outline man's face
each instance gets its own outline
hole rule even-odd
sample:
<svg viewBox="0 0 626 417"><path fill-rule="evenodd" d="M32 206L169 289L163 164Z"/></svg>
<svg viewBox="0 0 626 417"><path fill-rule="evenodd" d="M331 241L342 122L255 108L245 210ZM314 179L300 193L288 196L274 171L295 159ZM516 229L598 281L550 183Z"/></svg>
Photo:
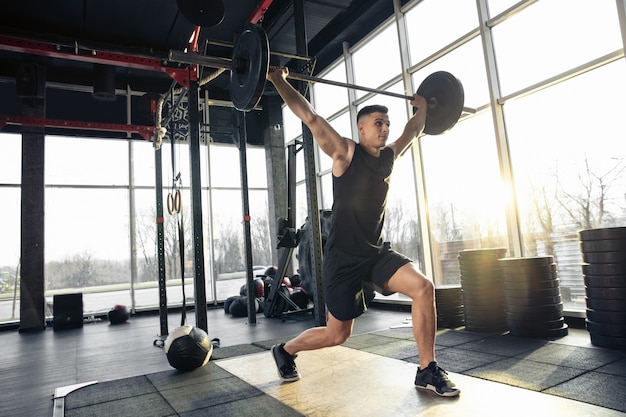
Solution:
<svg viewBox="0 0 626 417"><path fill-rule="evenodd" d="M385 146L388 137L390 124L388 115L385 113L375 112L362 117L358 124L358 128L360 137L361 144L381 147Z"/></svg>

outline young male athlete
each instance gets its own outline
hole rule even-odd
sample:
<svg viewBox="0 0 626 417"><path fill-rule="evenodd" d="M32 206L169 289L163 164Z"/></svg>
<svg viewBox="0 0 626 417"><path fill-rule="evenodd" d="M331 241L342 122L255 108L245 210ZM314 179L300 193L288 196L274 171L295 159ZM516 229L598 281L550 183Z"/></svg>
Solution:
<svg viewBox="0 0 626 417"><path fill-rule="evenodd" d="M332 227L324 248L323 271L323 284L328 316L327 325L308 329L287 343L274 346L272 351L281 379L288 382L299 380L300 376L294 361L298 352L340 345L351 335L354 319L366 310L363 287L364 281L368 281L383 294L401 293L411 298L413 331L419 354L419 365L415 380L415 387L432 391L442 396L457 396L460 391L436 362L434 353L436 322L434 286L416 267L410 259L394 251L382 239L382 233L389 182L395 159L404 154L421 134L425 126L427 103L423 97L414 94L411 104L418 109L407 123L400 137L394 142L387 144L390 123L386 107L377 105L364 107L357 115L359 138L358 142L339 135L324 118L319 115L308 101L287 82L288 70L285 66L270 69L267 79L272 82L290 110L309 128L322 151L332 158L333 194Z"/></svg>

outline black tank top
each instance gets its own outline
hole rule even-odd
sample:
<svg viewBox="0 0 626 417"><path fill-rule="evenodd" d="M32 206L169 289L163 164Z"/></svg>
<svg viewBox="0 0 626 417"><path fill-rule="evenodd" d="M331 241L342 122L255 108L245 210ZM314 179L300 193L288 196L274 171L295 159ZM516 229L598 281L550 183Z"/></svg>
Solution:
<svg viewBox="0 0 626 417"><path fill-rule="evenodd" d="M349 253L361 256L369 256L377 254L382 244L382 234L389 181L394 162L394 151L389 148L382 149L379 157L373 156L363 149L359 144L355 144L355 151L350 165L344 174L340 177L333 176L333 192L332 227L327 244L331 247L336 247Z"/></svg>

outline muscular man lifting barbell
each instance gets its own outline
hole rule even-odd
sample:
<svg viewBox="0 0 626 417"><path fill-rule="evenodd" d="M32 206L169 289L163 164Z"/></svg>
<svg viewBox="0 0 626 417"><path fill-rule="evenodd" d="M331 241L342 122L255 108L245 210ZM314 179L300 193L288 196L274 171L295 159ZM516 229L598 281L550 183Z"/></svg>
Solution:
<svg viewBox="0 0 626 417"><path fill-rule="evenodd" d="M351 335L354 319L366 311L363 285L372 285L385 295L398 292L411 298L413 331L419 354L419 365L415 380L415 387L432 391L441 396L456 396L461 392L437 363L435 357L435 332L436 328L435 291L432 283L409 258L391 249L389 242L382 242L382 232L389 181L395 160L414 144L425 128L429 102L416 93L410 103L417 109L395 142L387 143L390 130L390 123L386 107L377 105L362 108L357 115L359 137L357 141L343 137L337 132L287 80L289 73L285 67L271 68L267 76L292 112L306 124L321 149L332 158L333 198L332 228L325 246L322 278L328 313L327 325L308 329L286 343L273 346L272 351L281 379L290 383L300 378L294 359L299 352L340 345Z"/></svg>

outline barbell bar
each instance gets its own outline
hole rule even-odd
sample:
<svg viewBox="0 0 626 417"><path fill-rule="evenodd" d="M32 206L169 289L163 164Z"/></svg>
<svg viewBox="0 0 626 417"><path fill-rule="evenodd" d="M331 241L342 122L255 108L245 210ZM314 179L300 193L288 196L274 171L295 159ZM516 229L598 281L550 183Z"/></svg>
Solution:
<svg viewBox="0 0 626 417"><path fill-rule="evenodd" d="M234 45L231 59L192 54L171 50L169 54L169 61L230 70L230 95L235 108L241 111L249 111L256 107L262 96L269 70L269 42L265 31L257 24L248 24L238 37ZM464 91L461 82L449 72L439 71L428 76L419 86L417 94L425 98L428 104L426 123L424 133L431 135L441 134L451 129L457 122L464 108ZM349 88L408 100L412 100L413 96L347 83L339 82L303 74L290 72L287 77L294 80L327 84L345 88Z"/></svg>

